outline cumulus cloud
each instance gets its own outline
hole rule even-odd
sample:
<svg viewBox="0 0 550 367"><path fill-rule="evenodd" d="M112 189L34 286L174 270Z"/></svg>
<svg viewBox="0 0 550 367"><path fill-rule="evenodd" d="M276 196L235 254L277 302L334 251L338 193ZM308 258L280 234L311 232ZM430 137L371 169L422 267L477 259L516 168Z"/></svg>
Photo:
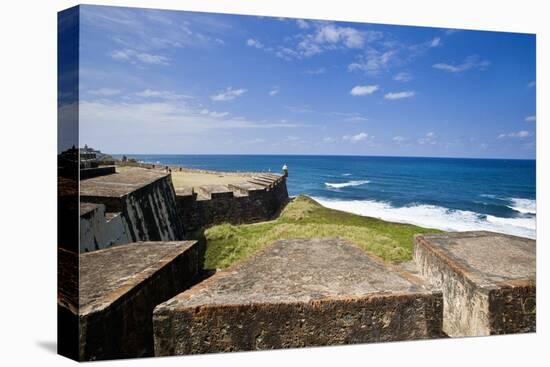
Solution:
<svg viewBox="0 0 550 367"><path fill-rule="evenodd" d="M412 75L409 73L405 72L401 72L397 74L392 78L396 81L405 82L412 80Z"/></svg>
<svg viewBox="0 0 550 367"><path fill-rule="evenodd" d="M316 22L313 33L303 34L296 37L300 40L294 49L286 47L280 47L276 55L279 57L290 59L295 58L310 57L321 53L328 50L343 49L360 49L364 47L365 43L382 38L382 33L377 31L361 31L351 27L342 27L334 24L323 22ZM308 23L309 29L312 23Z"/></svg>
<svg viewBox="0 0 550 367"><path fill-rule="evenodd" d="M534 114L533 116L529 116L525 117L525 121L528 122L536 122L536 117Z"/></svg>
<svg viewBox="0 0 550 367"><path fill-rule="evenodd" d="M531 134L530 132L525 130L521 130L521 131L506 133L508 134L503 133L498 135L497 138L498 139L513 138L517 138L522 139L531 136Z"/></svg>
<svg viewBox="0 0 550 367"><path fill-rule="evenodd" d="M353 87L349 93L353 96L360 96L369 95L373 93L379 89L379 85L371 85L359 86L360 85Z"/></svg>
<svg viewBox="0 0 550 367"><path fill-rule="evenodd" d="M401 136L394 136L392 139L392 141L398 144L401 144L406 141L406 138Z"/></svg>
<svg viewBox="0 0 550 367"><path fill-rule="evenodd" d="M278 92L280 91L278 87L273 87L268 93L270 96L274 96L280 93Z"/></svg>
<svg viewBox="0 0 550 367"><path fill-rule="evenodd" d="M255 39L249 38L246 42L247 46L254 47L259 49L264 48L264 45L259 41Z"/></svg>
<svg viewBox="0 0 550 367"><path fill-rule="evenodd" d="M233 89L232 87L228 87L223 91L215 95L210 96L211 100L216 101L229 101L241 96L246 93L247 89Z"/></svg>
<svg viewBox="0 0 550 367"><path fill-rule="evenodd" d="M471 55L465 59L462 63L458 64L438 63L432 65L433 68L453 73L458 73L473 69L484 70L490 65L490 61L481 59L476 55Z"/></svg>
<svg viewBox="0 0 550 367"><path fill-rule="evenodd" d="M436 138L436 134L433 132L428 132L422 137L417 140L417 143L421 145L434 145L437 143Z"/></svg>
<svg viewBox="0 0 550 367"><path fill-rule="evenodd" d="M351 143L355 143L367 140L367 139L369 136L369 134L364 132L361 132L355 135L344 135L342 138L343 140L353 142Z"/></svg>
<svg viewBox="0 0 550 367"><path fill-rule="evenodd" d="M389 50L384 52L377 50L373 48L369 48L364 55L359 55L356 62L352 63L348 65L348 71L363 71L370 74L376 74L383 70L388 69L390 63L397 54L397 50Z"/></svg>
<svg viewBox="0 0 550 367"><path fill-rule="evenodd" d="M169 65L169 58L161 55L157 55L144 52L139 52L135 50L131 49L123 49L121 50L115 50L110 53L111 58L117 61L121 61L128 62L132 64L160 65Z"/></svg>
<svg viewBox="0 0 550 367"><path fill-rule="evenodd" d="M403 91L401 92L391 92L384 95L384 98L390 100L394 100L414 97L416 93L413 91Z"/></svg>

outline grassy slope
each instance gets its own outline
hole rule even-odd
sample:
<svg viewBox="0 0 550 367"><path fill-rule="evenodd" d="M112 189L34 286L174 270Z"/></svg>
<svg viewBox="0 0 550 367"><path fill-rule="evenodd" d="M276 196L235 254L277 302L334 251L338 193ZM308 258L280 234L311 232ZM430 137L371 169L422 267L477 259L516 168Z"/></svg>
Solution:
<svg viewBox="0 0 550 367"><path fill-rule="evenodd" d="M286 206L278 219L272 221L253 224L237 225L223 224L212 227L205 231L207 246L205 267L209 269L224 268L248 256L276 240L292 238L327 237L339 237L350 240L366 250L388 261L397 262L410 260L412 256L412 242L414 234L440 231L406 224L393 223L373 218L361 216L326 208L306 196L299 196Z"/></svg>

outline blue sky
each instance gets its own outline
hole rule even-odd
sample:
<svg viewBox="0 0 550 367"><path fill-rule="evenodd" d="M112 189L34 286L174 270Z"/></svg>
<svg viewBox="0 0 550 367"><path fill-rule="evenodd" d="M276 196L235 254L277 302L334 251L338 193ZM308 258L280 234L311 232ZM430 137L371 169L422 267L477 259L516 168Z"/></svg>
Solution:
<svg viewBox="0 0 550 367"><path fill-rule="evenodd" d="M337 22L92 6L82 6L80 16L80 142L111 153L236 154L342 154L453 157L534 158L536 134L535 97L535 35Z"/></svg>

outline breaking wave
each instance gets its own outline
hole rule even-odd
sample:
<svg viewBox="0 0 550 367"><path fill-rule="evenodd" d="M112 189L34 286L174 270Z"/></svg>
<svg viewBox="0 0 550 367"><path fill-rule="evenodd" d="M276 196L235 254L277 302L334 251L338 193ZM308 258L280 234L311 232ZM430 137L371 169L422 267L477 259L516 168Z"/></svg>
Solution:
<svg viewBox="0 0 550 367"><path fill-rule="evenodd" d="M331 183L325 182L325 185L330 188L334 188L338 189L351 186L358 186L369 183L371 182L368 180L353 180L348 182L342 183Z"/></svg>
<svg viewBox="0 0 550 367"><path fill-rule="evenodd" d="M528 214L536 214L536 200L528 199L514 198L510 198L511 205L507 206L521 213Z"/></svg>
<svg viewBox="0 0 550 367"><path fill-rule="evenodd" d="M386 202L367 200L356 200L346 201L315 197L314 199L324 206L330 208L365 216L374 217L389 221L404 223L450 231L461 231L484 230L532 238L536 238L536 217L506 218L480 214L471 211L455 210L433 205L413 205L402 207L395 207Z"/></svg>

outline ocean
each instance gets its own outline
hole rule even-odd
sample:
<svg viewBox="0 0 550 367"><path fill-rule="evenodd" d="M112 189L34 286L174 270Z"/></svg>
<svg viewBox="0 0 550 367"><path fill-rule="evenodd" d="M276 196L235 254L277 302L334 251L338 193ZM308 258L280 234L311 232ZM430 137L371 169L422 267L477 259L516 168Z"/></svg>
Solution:
<svg viewBox="0 0 550 367"><path fill-rule="evenodd" d="M286 164L289 170L288 189L291 196L302 194L308 195L327 207L396 222L408 223L450 231L487 230L532 238L536 237L536 161L530 160L388 157L348 156L248 155L126 155L144 162L221 171L262 171L281 172L281 167Z"/></svg>

